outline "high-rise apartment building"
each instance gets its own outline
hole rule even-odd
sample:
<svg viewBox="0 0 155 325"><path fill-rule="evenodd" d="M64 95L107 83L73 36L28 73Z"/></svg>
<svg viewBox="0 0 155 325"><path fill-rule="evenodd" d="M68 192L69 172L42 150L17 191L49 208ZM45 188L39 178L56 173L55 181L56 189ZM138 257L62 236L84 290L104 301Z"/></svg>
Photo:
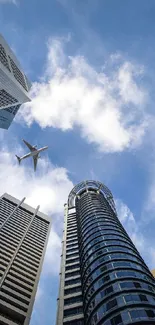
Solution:
<svg viewBox="0 0 155 325"><path fill-rule="evenodd" d="M31 85L24 73L16 57L2 36L0 34L0 128L8 129L20 107L24 103L30 101L30 98L28 94Z"/></svg>
<svg viewBox="0 0 155 325"><path fill-rule="evenodd" d="M29 324L38 283L45 253L48 238L50 229L50 221L48 217L39 211L39 205L36 210L24 203L24 199L20 201L13 197L5 193L0 199L0 324L7 325L27 325Z"/></svg>
<svg viewBox="0 0 155 325"><path fill-rule="evenodd" d="M150 271L118 219L112 195L108 188L99 182L93 181L87 181L81 183L74 187L69 196L68 201L65 207L65 224L61 263L59 296L58 298L57 325L121 325L128 324L151 325L155 324L155 281Z"/></svg>

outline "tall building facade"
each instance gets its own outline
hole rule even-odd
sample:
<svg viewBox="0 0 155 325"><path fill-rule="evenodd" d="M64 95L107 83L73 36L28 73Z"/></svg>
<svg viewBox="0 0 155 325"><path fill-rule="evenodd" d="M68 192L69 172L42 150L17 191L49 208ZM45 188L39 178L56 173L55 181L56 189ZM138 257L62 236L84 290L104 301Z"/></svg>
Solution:
<svg viewBox="0 0 155 325"><path fill-rule="evenodd" d="M65 224L61 262L59 295L58 300L57 320L56 325L101 325L148 324L152 325L155 324L155 281L150 271L118 219L112 195L108 188L99 182L93 181L87 181L79 184L72 190L69 196L68 202L65 206Z"/></svg>
<svg viewBox="0 0 155 325"><path fill-rule="evenodd" d="M21 68L20 64L12 51L2 36L0 34L0 128L8 129L10 125L18 111L21 105L26 102L30 101L30 98L28 94L31 85Z"/></svg>
<svg viewBox="0 0 155 325"><path fill-rule="evenodd" d="M39 206L36 210L24 203L24 199L20 201L13 197L5 193L0 199L0 324L7 325L27 325L29 324L38 283L42 266L50 229L50 221L48 217L39 211Z"/></svg>

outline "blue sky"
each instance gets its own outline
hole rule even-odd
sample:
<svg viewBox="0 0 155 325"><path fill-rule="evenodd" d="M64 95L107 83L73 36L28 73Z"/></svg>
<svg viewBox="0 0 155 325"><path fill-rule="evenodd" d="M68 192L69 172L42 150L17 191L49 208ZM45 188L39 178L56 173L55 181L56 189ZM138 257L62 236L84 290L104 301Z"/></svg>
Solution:
<svg viewBox="0 0 155 325"><path fill-rule="evenodd" d="M26 196L28 201L32 206L41 205L41 211L53 217L53 226L31 321L31 325L50 325L55 323L56 310L56 300L58 295L59 267L61 248L61 239L63 224L63 205L67 200L68 193L76 183L86 179L94 179L104 182L111 190L116 201L118 215L150 268L155 267L155 245L154 241L155 211L155 121L154 113L155 90L155 0L133 0L77 0L37 0L0 0L0 31L16 54L26 74L32 82L32 88L31 92L32 102L21 107L16 119L8 131L0 130L0 137L2 145L0 156L0 167L3 172L0 176L0 193L8 192L18 198ZM15 153L23 154L26 150L21 142L22 138L39 146L48 145L49 149L39 161L37 172L34 176L31 160L27 160L19 167L14 157Z"/></svg>

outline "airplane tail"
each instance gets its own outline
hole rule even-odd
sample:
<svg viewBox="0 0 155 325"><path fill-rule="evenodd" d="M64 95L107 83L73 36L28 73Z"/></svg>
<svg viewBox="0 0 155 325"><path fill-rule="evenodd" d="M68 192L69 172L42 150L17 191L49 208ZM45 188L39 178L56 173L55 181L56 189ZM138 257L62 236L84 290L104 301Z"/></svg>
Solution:
<svg viewBox="0 0 155 325"><path fill-rule="evenodd" d="M18 160L18 161L20 165L21 159L19 156L15 155Z"/></svg>

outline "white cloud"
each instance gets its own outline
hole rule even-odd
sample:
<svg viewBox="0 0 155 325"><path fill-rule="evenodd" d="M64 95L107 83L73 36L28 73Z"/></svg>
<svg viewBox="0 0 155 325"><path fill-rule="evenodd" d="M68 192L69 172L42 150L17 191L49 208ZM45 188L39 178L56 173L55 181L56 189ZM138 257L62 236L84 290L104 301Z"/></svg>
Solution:
<svg viewBox="0 0 155 325"><path fill-rule="evenodd" d="M147 93L140 84L139 81L143 73L143 69L130 62L126 61L119 55L112 55L107 63L104 67L104 72L99 72L89 65L85 58L80 56L68 57L65 53L63 41L57 40L49 41L48 48L48 52L47 63L44 74L40 81L33 83L31 92L32 102L26 104L20 111L19 118L21 114L29 126L35 121L43 128L48 127L52 127L59 128L64 131L78 126L81 130L82 135L88 142L96 144L101 151L111 152L120 151L140 144L143 136L148 125L149 117L145 112L145 105L147 101Z"/></svg>

